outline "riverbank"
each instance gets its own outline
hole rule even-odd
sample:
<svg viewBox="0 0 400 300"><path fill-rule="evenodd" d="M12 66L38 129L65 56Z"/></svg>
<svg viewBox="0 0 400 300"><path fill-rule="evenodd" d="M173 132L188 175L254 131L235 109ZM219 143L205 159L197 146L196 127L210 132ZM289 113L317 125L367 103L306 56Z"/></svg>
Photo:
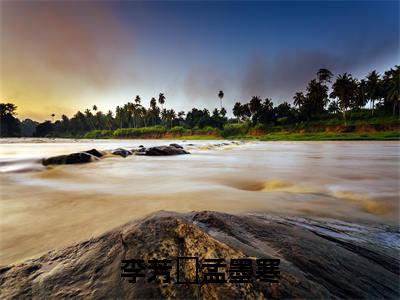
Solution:
<svg viewBox="0 0 400 300"><path fill-rule="evenodd" d="M190 140L220 140L225 139L248 140L275 141L316 141L323 140L327 141L332 140L400 140L400 123L398 119L394 118L390 119L385 119L371 120L368 122L354 121L350 121L345 125L332 120L316 123L312 122L304 123L289 126L273 126L253 125L250 123L238 123L226 124L221 128L209 127L188 129L182 126L177 126L170 128L162 126L157 126L136 128L122 128L114 130L94 130L73 136L66 135L60 136L50 136L52 137L98 139L164 139L169 140L173 139Z"/></svg>
<svg viewBox="0 0 400 300"><path fill-rule="evenodd" d="M321 141L350 140L400 140L400 131L395 127L389 128L393 130L385 130L381 131L373 130L369 127L365 130L361 130L347 126L334 126L337 131L331 130L331 128L325 128L325 131L307 131L303 130L297 131L273 131L269 132L264 130L256 129L251 129L246 132L237 132L238 134L232 130L219 130L214 128L203 132L199 132L188 130L181 133L172 132L167 130L164 132L152 132L149 130L146 134L134 129L130 129L123 135L112 132L101 133L94 131L85 134L84 138L95 139L161 139L172 140L176 139L189 140L249 140L272 141Z"/></svg>

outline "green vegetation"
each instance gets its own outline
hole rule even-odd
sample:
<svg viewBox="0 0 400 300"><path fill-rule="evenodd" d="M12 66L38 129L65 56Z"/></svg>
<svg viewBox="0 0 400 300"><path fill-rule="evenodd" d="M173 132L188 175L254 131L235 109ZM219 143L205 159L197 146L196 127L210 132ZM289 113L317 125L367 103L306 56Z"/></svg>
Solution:
<svg viewBox="0 0 400 300"><path fill-rule="evenodd" d="M386 131L382 132L348 133L333 133L329 132L307 133L276 132L268 134L259 138L259 140L264 141L317 141L340 140L400 140L400 131Z"/></svg>
<svg viewBox="0 0 400 300"><path fill-rule="evenodd" d="M223 91L219 91L216 95L220 102L220 109L215 108L211 113L206 109L194 108L186 113L164 108L166 97L162 92L157 98L151 98L148 107L142 106L142 99L137 95L132 102L116 107L115 114L111 111L104 113L95 106L82 112L78 111L72 118L62 115L60 120L55 120L55 113L50 114L52 121L48 120L40 123L27 119L22 122L16 117L16 106L11 103L1 103L1 137L18 136L95 138L166 138L183 137L187 139L202 138L251 138L263 136L264 139L371 139L393 138L393 134L383 135L374 131L398 131L400 108L400 66L395 66L382 76L375 71L370 72L364 79L359 80L346 73L338 75L333 82L333 73L326 69L320 69L306 87L304 92L296 92L293 98L293 106L286 101L275 107L271 99L253 96L248 103L235 102L232 112L235 118L228 118L226 109L222 107Z"/></svg>

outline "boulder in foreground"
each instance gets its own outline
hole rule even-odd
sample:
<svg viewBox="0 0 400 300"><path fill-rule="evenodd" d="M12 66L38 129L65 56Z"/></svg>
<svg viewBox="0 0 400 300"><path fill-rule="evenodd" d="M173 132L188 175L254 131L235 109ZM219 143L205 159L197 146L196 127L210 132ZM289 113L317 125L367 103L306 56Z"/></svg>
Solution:
<svg viewBox="0 0 400 300"><path fill-rule="evenodd" d="M290 299L296 298L325 299L349 298L356 299L398 299L400 294L398 282L399 270L398 248L378 237L384 234L398 240L400 233L380 227L368 227L344 222L290 217L277 217L263 214L251 215L232 215L214 212L196 212L185 214L159 212L144 219L131 222L102 235L64 249L50 252L38 258L0 268L0 292L2 299L23 299L27 298L46 299L52 298L129 299L163 299L167 298L188 299L255 299L273 298ZM221 284L176 284L176 267L171 270L171 284L147 282L153 271L146 269L144 279L140 277L136 283L129 283L127 278L121 277L121 260L126 259L173 259L178 256L198 257L201 266L207 258L224 258L228 265L231 258L280 258L280 283L267 283L254 279L251 283L237 284L229 282ZM195 275L192 265L183 265L181 272L191 279Z"/></svg>

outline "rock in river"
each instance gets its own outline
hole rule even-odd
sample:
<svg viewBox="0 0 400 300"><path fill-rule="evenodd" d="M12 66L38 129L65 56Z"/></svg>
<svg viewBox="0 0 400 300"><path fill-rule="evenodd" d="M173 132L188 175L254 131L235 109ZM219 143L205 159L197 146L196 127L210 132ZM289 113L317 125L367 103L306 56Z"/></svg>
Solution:
<svg viewBox="0 0 400 300"><path fill-rule="evenodd" d="M99 158L103 156L105 154L101 152L96 149L90 149L92 150L85 151L83 152L88 153Z"/></svg>
<svg viewBox="0 0 400 300"><path fill-rule="evenodd" d="M111 151L113 152L110 152L114 155L118 155L125 158L126 157L133 154L132 153L132 152L128 150L120 148L116 149Z"/></svg>
<svg viewBox="0 0 400 300"><path fill-rule="evenodd" d="M171 147L180 148L178 149L182 149L184 148L180 145L175 143L170 144Z"/></svg>
<svg viewBox="0 0 400 300"><path fill-rule="evenodd" d="M83 152L77 152L79 153L74 153L67 155L56 156L43 159L42 164L46 166L48 165L65 164L72 164L87 163L98 159L97 157L89 153Z"/></svg>
<svg viewBox="0 0 400 300"><path fill-rule="evenodd" d="M145 152L145 155L152 156L160 156L175 155L186 154L190 154L190 153L181 148L179 148L172 146L159 146L155 147L147 148Z"/></svg>

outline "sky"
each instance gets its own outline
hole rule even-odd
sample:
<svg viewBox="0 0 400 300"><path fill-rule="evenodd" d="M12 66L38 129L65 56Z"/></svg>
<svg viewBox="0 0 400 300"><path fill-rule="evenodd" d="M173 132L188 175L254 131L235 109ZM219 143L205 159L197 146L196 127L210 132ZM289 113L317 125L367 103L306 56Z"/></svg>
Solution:
<svg viewBox="0 0 400 300"><path fill-rule="evenodd" d="M304 91L307 82L314 77L319 68L328 68L335 74L348 72L359 78L365 77L368 72L375 69L382 73L400 62L399 29L400 1L231 1L206 2L82 1L0 1L0 102L14 102L18 107L18 117L44 121L54 112L59 119L63 113L68 116L96 105L105 112L134 99L139 94L145 106L162 91L166 96L166 108L188 111L193 107L213 109L219 107L218 90L224 90L223 104L230 114L235 101L246 102L253 96L269 97L276 104L286 101L291 102L296 91Z"/></svg>

